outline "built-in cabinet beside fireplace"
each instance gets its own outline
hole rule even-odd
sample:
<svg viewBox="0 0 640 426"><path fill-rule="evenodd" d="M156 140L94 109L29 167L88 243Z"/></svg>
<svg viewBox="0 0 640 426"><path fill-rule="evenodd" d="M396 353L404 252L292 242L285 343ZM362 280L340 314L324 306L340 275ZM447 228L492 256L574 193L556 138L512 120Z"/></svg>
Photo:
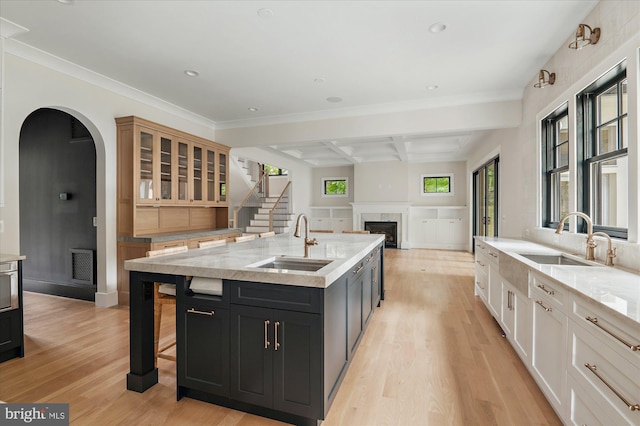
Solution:
<svg viewBox="0 0 640 426"><path fill-rule="evenodd" d="M411 248L428 248L458 250L463 250L468 248L469 231L467 226L468 220L468 214L466 206L426 207L411 206L410 211L409 232Z"/></svg>

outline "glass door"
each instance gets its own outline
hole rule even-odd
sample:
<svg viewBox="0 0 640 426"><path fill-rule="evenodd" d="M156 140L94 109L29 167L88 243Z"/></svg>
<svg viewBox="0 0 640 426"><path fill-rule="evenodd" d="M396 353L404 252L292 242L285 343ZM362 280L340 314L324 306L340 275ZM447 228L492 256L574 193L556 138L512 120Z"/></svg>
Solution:
<svg viewBox="0 0 640 426"><path fill-rule="evenodd" d="M216 202L215 192L216 188L215 181L216 166L215 165L215 152L211 150L207 149L206 152L206 198L207 204L211 203L212 204Z"/></svg>
<svg viewBox="0 0 640 426"><path fill-rule="evenodd" d="M498 172L499 158L496 157L478 169L473 173L474 209L474 227L473 231L474 235L483 236L498 236Z"/></svg>
<svg viewBox="0 0 640 426"><path fill-rule="evenodd" d="M140 129L138 135L138 185L138 202L147 203L155 201L158 196L155 192L154 182L155 178L155 163L154 158L156 154L156 148L154 142L154 133L145 129Z"/></svg>
<svg viewBox="0 0 640 426"><path fill-rule="evenodd" d="M162 200L173 200L173 179L172 172L173 174L172 165L173 160L172 153L173 143L171 139L162 135L160 137L160 196Z"/></svg>
<svg viewBox="0 0 640 426"><path fill-rule="evenodd" d="M189 181L188 177L189 161L189 145L185 142L178 142L177 176L178 186L177 193L179 201L187 201L189 196Z"/></svg>
<svg viewBox="0 0 640 426"><path fill-rule="evenodd" d="M219 185L218 194L218 202L222 203L226 203L227 199L227 157L226 153L220 152L218 158L219 158L218 165L218 187Z"/></svg>
<svg viewBox="0 0 640 426"><path fill-rule="evenodd" d="M191 201L195 203L199 203L203 201L203 147L193 144L192 143L193 149L193 193Z"/></svg>

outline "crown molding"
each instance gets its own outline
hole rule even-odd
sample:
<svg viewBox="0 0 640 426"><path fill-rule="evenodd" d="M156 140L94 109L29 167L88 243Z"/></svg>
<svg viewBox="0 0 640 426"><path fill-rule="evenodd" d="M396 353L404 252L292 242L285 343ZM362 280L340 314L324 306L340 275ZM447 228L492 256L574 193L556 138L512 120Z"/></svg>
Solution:
<svg viewBox="0 0 640 426"><path fill-rule="evenodd" d="M354 107L279 115L260 117L248 119L221 121L216 122L216 130L295 123L352 117L356 117L383 114L423 110L428 109L477 104L522 100L524 91L519 89L510 91L479 93L469 95L444 97L389 103L378 104Z"/></svg>
<svg viewBox="0 0 640 426"><path fill-rule="evenodd" d="M30 31L27 28L8 20L4 18L0 17L0 37L5 39L10 38L18 34Z"/></svg>
<svg viewBox="0 0 640 426"><path fill-rule="evenodd" d="M85 82L117 94L156 108L200 125L214 129L216 128L216 122L135 88L66 60L24 43L8 38L5 42L5 52Z"/></svg>

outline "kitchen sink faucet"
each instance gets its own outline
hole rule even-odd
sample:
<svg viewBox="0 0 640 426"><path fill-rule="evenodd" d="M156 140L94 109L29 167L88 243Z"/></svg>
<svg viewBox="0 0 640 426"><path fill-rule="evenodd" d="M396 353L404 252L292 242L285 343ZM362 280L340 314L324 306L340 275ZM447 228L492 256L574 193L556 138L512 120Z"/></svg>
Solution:
<svg viewBox="0 0 640 426"><path fill-rule="evenodd" d="M296 221L296 225L294 233L294 237L300 237L300 230L301 220L304 219L305 225L304 251L304 257L309 259L309 250L310 246L317 245L318 241L314 238L309 240L309 227L308 218L303 214L299 214Z"/></svg>
<svg viewBox="0 0 640 426"><path fill-rule="evenodd" d="M593 224L591 218L587 215L581 212L570 212L565 215L560 221L555 234L562 234L565 221L571 216L573 215L581 217L586 221L587 225L587 232L586 251L585 260L595 260L594 250L597 245L593 239Z"/></svg>

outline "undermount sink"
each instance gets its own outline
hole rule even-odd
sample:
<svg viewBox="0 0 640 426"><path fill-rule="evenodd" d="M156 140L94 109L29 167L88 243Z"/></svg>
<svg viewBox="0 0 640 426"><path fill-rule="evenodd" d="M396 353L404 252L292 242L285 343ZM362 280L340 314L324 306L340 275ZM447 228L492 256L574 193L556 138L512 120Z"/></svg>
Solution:
<svg viewBox="0 0 640 426"><path fill-rule="evenodd" d="M574 258L561 254L519 254L519 255L539 264L547 264L569 266L593 266L593 264L585 261L578 260Z"/></svg>
<svg viewBox="0 0 640 426"><path fill-rule="evenodd" d="M254 268L275 269L280 271L287 270L314 272L333 262L333 260L323 259L314 259L304 258L288 257L282 256L284 257L272 257L250 265L247 267Z"/></svg>

